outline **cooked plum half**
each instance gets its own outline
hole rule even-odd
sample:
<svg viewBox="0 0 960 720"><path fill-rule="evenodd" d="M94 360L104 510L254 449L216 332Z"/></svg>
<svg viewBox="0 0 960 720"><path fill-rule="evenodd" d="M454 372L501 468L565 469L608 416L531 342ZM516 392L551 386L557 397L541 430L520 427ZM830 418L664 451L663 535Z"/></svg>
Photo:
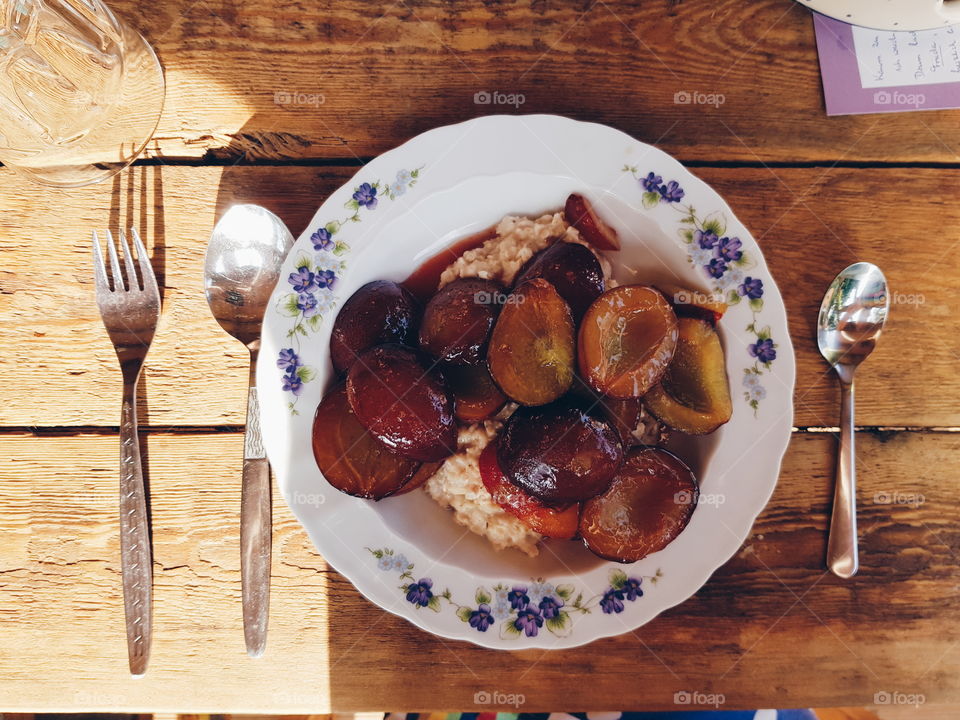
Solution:
<svg viewBox="0 0 960 720"><path fill-rule="evenodd" d="M485 487L497 504L502 508L519 519L536 532L548 537L560 539L570 539L577 535L580 505L573 504L564 509L555 509L545 505L510 482L502 472L497 459L496 439L482 451L479 460L480 474Z"/></svg>
<svg viewBox="0 0 960 720"><path fill-rule="evenodd" d="M445 362L474 365L481 363L485 360L487 342L499 312L499 303L505 295L505 288L497 282L478 278L458 278L445 286L432 296L425 306L419 332L420 347L429 354Z"/></svg>
<svg viewBox="0 0 960 720"><path fill-rule="evenodd" d="M732 404L723 349L717 332L708 321L694 318L679 318L679 337L673 361L659 384L650 390L644 399L651 412L671 428L690 434L706 434L712 432L730 420L732 413Z"/></svg>
<svg viewBox="0 0 960 720"><path fill-rule="evenodd" d="M728 305L721 299L705 291L668 283L664 283L657 286L660 291L667 297L678 317L690 317L702 319L708 321L715 326L726 312Z"/></svg>
<svg viewBox="0 0 960 720"><path fill-rule="evenodd" d="M659 448L638 448L628 452L620 470L606 492L584 503L580 520L580 532L588 548L602 558L627 563L636 561L665 547L678 536L688 523L697 503L699 492L696 480L690 469L674 455Z"/></svg>
<svg viewBox="0 0 960 720"><path fill-rule="evenodd" d="M494 382L485 366L451 365L443 368L443 375L447 386L453 397L454 403L454 413L457 419L466 423L475 423L493 417L505 404L507 399Z"/></svg>
<svg viewBox="0 0 960 720"><path fill-rule="evenodd" d="M565 204L564 215L567 222L578 230L584 240L598 249L616 251L620 249L620 242L615 230L599 218L589 201L581 195L575 193L568 197Z"/></svg>
<svg viewBox="0 0 960 720"><path fill-rule="evenodd" d="M443 465L443 461L421 463L419 467L400 489L393 493L392 497L397 497L406 494L423 486L439 469Z"/></svg>
<svg viewBox="0 0 960 720"><path fill-rule="evenodd" d="M579 369L586 382L598 393L621 399L641 397L661 379L672 359L677 341L677 319L670 305L660 292L649 286L631 285L617 287L606 291L590 306L580 326L578 342Z"/></svg>
<svg viewBox="0 0 960 720"><path fill-rule="evenodd" d="M581 244L557 241L532 257L519 272L515 284L519 286L523 281L540 276L550 282L570 307L575 323L579 321L590 305L604 291L604 280L602 268L595 254L588 248Z"/></svg>
<svg viewBox="0 0 960 720"><path fill-rule="evenodd" d="M570 403L562 402L545 407L519 408L506 422L497 441L497 460L510 482L547 505L556 507L585 500L604 492L621 464L623 453L619 436L610 425Z"/></svg>
<svg viewBox="0 0 960 720"><path fill-rule="evenodd" d="M456 449L456 429L452 401L446 388L438 376L424 365L417 353L400 345L388 344L371 348L360 355L348 372L346 385L349 402L360 423L391 450L408 458L423 461L437 461L451 454Z"/></svg>
<svg viewBox="0 0 960 720"><path fill-rule="evenodd" d="M377 500L397 493L420 467L420 463L394 454L362 426L350 407L345 385L342 383L326 394L316 410L312 433L312 448L317 465L328 482L338 490L354 496Z"/></svg>
<svg viewBox="0 0 960 720"><path fill-rule="evenodd" d="M517 286L506 300L493 331L488 348L488 364L491 376L503 392L511 399L523 405L543 405L557 399L567 391L573 379L575 346L574 337L574 325L569 307L554 287L543 278L534 278Z"/></svg>
<svg viewBox="0 0 960 720"><path fill-rule="evenodd" d="M358 355L369 348L386 343L412 344L416 342L420 305L410 292L396 283L380 279L362 286L346 301L335 319L330 342L331 359L336 372L341 373L349 369Z"/></svg>

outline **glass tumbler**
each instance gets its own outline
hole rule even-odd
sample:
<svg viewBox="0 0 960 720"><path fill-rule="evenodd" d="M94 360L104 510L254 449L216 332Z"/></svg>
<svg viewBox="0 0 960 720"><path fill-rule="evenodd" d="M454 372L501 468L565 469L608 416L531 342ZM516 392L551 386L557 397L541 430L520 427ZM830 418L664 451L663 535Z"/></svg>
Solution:
<svg viewBox="0 0 960 720"><path fill-rule="evenodd" d="M5 166L40 183L64 187L80 186L106 179L133 161L146 145L157 126L164 101L163 72L152 49L139 33L118 20L100 0L0 0L0 160Z"/></svg>

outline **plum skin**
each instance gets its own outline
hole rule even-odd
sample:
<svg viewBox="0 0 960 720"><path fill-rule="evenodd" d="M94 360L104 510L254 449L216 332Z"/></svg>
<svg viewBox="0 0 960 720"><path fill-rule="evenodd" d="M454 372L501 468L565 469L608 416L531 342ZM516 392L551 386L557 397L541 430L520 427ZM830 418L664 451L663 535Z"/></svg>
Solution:
<svg viewBox="0 0 960 720"><path fill-rule="evenodd" d="M328 483L342 492L357 497L376 500L400 493L418 471L420 463L394 454L362 427L349 405L345 385L341 382L324 396L316 411L312 428L312 446L315 462Z"/></svg>
<svg viewBox="0 0 960 720"><path fill-rule="evenodd" d="M556 507L585 500L604 492L621 465L623 450L619 435L608 423L589 414L575 404L561 401L548 406L518 409L507 421L498 439L497 459L508 480L525 492L548 505Z"/></svg>
<svg viewBox="0 0 960 720"><path fill-rule="evenodd" d="M594 252L584 245L558 240L533 256L521 269L515 281L516 286L529 279L540 277L550 282L569 306L575 323L579 322L592 302L604 292L605 285L602 267Z"/></svg>
<svg viewBox="0 0 960 720"><path fill-rule="evenodd" d="M441 460L455 451L457 433L452 400L442 380L421 359L414 350L395 344L378 345L362 353L351 367L347 377L347 393L351 408L362 425L392 451L409 458L425 462Z"/></svg>
<svg viewBox="0 0 960 720"><path fill-rule="evenodd" d="M421 349L443 362L470 365L482 364L485 358L487 343L499 312L498 300L505 295L505 289L500 283L479 278L458 278L445 286L432 296L425 306L419 330L419 342Z"/></svg>
<svg viewBox="0 0 960 720"><path fill-rule="evenodd" d="M359 354L376 345L393 342L408 345L414 344L421 311L420 304L409 291L396 283L384 280L378 280L363 285L348 298L335 318L330 343L330 358L337 373L342 373L349 369Z"/></svg>

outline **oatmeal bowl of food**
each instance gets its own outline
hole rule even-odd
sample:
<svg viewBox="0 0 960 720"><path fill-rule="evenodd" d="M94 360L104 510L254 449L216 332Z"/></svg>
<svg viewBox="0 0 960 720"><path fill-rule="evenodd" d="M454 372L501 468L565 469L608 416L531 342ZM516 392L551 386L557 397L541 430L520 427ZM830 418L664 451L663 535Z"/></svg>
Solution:
<svg viewBox="0 0 960 720"><path fill-rule="evenodd" d="M258 377L265 445L281 491L324 558L373 602L433 633L497 648L569 647L634 629L693 594L739 548L773 490L791 431L794 363L782 300L756 243L717 194L666 154L607 127L550 116L493 116L431 131L374 160L325 202L291 252L265 318Z"/></svg>

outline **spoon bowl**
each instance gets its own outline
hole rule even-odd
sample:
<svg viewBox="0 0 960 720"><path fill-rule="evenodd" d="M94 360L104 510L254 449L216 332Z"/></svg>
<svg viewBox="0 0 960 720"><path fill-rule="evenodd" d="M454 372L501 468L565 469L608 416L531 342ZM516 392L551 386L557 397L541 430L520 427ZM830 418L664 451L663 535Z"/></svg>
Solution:
<svg viewBox="0 0 960 720"><path fill-rule="evenodd" d="M889 310L889 296L885 277L876 265L860 262L847 267L832 282L823 299L818 319L818 344L821 354L836 371L840 379L841 400L840 444L837 465L835 491L826 562L833 573L842 578L852 577L859 569L857 538L856 506L854 373L859 364L872 352L885 324Z"/></svg>
<svg viewBox="0 0 960 720"><path fill-rule="evenodd" d="M231 207L216 224L207 247L205 262L205 293L212 313L226 332L248 346L259 342L262 319L271 294L279 279L281 266L294 242L293 236L280 219L267 209L254 205L242 204Z"/></svg>
<svg viewBox="0 0 960 720"><path fill-rule="evenodd" d="M818 346L825 359L840 372L848 372L843 368L854 368L872 352L885 324L889 309L889 299L886 280L881 270L873 264L861 262L847 267L832 282L823 299L818 319Z"/></svg>

